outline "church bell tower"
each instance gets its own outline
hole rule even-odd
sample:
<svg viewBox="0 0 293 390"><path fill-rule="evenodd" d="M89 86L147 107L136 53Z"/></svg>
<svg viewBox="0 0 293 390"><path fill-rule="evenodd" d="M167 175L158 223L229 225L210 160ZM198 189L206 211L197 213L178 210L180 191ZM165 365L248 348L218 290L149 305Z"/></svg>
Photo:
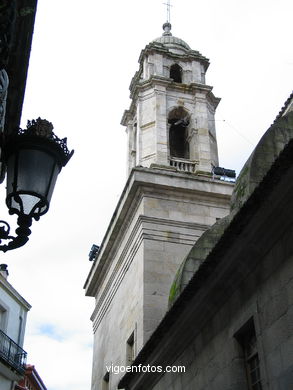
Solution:
<svg viewBox="0 0 293 390"><path fill-rule="evenodd" d="M209 63L208 59L192 49L182 40L171 34L171 26L168 21L163 27L163 35L149 43L142 51L139 58L139 67L130 84L131 98L130 108L123 113L122 124L126 126L128 145L127 162L128 178L101 245L97 253L85 284L86 295L95 297L95 308L91 317L93 323L94 345L92 380L92 390L115 389L123 373L112 372L116 367L129 366L159 324L167 311L170 287L180 264L203 232L228 213L233 184L221 180L212 174L213 167L218 167L218 157L214 114L220 99L213 96L212 87L205 84L205 76Z"/></svg>
<svg viewBox="0 0 293 390"><path fill-rule="evenodd" d="M140 66L133 78L130 87L132 103L129 110L125 111L121 123L127 128L128 140L128 173L136 166L173 168L177 171L193 173L201 173L210 174L213 167L218 167L218 157L214 115L217 106L220 100L213 95L211 86L205 84L205 75L210 62L197 51L191 50L187 43L171 34L171 24L168 22L163 25L164 32L162 36L154 40L142 50L139 60Z"/></svg>

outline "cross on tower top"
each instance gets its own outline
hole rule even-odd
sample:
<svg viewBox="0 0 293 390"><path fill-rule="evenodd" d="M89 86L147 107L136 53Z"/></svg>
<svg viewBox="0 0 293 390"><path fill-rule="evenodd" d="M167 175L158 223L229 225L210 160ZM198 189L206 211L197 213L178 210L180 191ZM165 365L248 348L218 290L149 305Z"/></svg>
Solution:
<svg viewBox="0 0 293 390"><path fill-rule="evenodd" d="M170 8L173 6L170 4L170 0L167 0L167 3L163 3L165 6L166 4L167 12L167 22L170 23Z"/></svg>

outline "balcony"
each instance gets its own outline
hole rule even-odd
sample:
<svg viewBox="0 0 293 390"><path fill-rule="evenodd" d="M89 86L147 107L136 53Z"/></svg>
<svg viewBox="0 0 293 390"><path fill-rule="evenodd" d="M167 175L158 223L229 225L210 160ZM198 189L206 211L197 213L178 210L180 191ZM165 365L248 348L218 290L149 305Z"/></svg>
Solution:
<svg viewBox="0 0 293 390"><path fill-rule="evenodd" d="M18 374L23 375L25 371L25 368L27 353L17 344L2 331L0 329L0 362L7 366Z"/></svg>

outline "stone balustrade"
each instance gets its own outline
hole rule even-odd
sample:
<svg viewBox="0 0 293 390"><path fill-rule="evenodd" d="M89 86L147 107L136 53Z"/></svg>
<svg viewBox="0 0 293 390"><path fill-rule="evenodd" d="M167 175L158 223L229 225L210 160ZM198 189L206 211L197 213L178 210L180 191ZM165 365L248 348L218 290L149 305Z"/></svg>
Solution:
<svg viewBox="0 0 293 390"><path fill-rule="evenodd" d="M195 173L198 165L198 163L197 161L193 161L177 158L170 158L170 166L176 168L176 170L180 171L185 172Z"/></svg>

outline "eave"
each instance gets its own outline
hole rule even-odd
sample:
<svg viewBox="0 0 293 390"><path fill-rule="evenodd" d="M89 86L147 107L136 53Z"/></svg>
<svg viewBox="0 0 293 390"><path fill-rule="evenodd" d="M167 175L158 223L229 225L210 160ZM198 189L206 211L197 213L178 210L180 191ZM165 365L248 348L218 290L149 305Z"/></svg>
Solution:
<svg viewBox="0 0 293 390"><path fill-rule="evenodd" d="M20 124L23 103L25 92L26 83L31 47L34 27L37 4L37 0L11 0L10 5L11 7L15 7L15 17L8 48L8 56L5 68L9 77L9 84L6 108L5 125L5 132L6 134L18 128Z"/></svg>
<svg viewBox="0 0 293 390"><path fill-rule="evenodd" d="M1 275L0 276L0 289L1 289L18 301L18 303L24 307L26 311L29 311L31 309L31 305L23 298L9 282Z"/></svg>

